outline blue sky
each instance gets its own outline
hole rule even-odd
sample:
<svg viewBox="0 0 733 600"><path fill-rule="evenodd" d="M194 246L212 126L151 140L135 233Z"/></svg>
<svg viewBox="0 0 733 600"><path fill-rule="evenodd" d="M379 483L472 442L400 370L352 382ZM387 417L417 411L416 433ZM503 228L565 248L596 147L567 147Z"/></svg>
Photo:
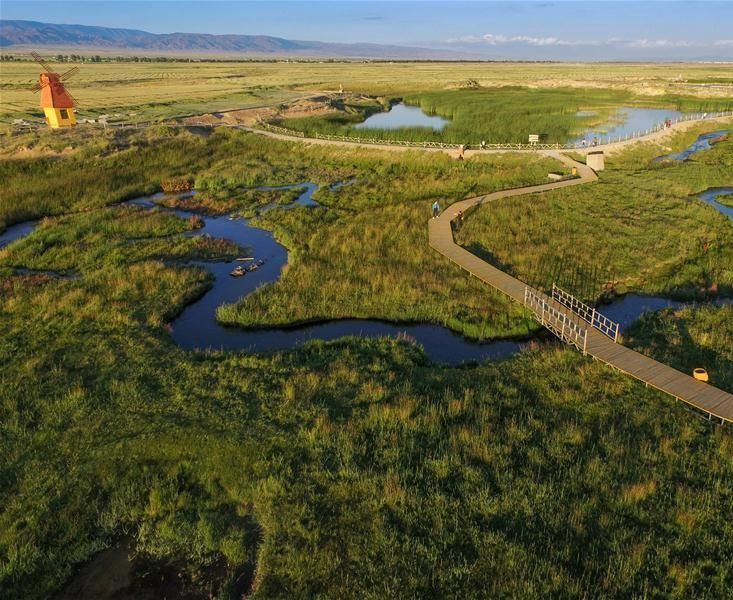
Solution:
<svg viewBox="0 0 733 600"><path fill-rule="evenodd" d="M652 59L733 60L733 0L714 2L699 0L674 1L654 0L644 2L587 0L583 1L515 0L500 2L447 2L361 1L357 0L292 2L275 0L257 2L201 0L196 2L63 0L25 1L1 0L0 15L5 19L19 19L139 29L156 33L184 32L270 35L292 39L338 42L365 42L443 48L487 58L555 59Z"/></svg>

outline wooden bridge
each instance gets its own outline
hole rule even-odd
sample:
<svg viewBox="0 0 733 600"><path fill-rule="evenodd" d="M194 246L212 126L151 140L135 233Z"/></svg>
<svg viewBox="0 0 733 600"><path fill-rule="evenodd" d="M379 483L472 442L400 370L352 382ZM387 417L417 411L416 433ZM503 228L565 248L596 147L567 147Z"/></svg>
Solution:
<svg viewBox="0 0 733 600"><path fill-rule="evenodd" d="M460 211L465 215L478 206L497 199L545 191L597 181L597 177L592 169L557 152L547 152L546 154L577 170L580 177L551 183L501 191L453 203L439 217L429 221L429 240L430 246L478 278L527 307L543 325L565 342L574 346L584 353L684 402L707 415L709 419L716 418L724 422L733 422L733 394L723 391L617 343L618 330L613 323L595 313L591 308L574 304L575 300L560 290L554 290L551 296L531 287L484 261L455 243L452 222Z"/></svg>

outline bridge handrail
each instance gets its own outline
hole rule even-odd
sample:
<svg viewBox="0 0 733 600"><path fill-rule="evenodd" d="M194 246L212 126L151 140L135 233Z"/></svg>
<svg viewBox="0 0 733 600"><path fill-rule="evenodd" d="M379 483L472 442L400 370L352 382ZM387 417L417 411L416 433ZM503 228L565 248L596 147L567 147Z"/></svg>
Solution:
<svg viewBox="0 0 733 600"><path fill-rule="evenodd" d="M524 297L524 305L531 309L540 323L549 329L563 341L574 345L585 354L587 349L587 328L583 328L569 316L551 305L547 296L526 286Z"/></svg>
<svg viewBox="0 0 733 600"><path fill-rule="evenodd" d="M579 300L569 293L563 290L553 283L552 294L552 298L560 304L566 307L572 311L593 327L610 338L617 342L620 328L619 323L615 322L598 312L596 308L591 307Z"/></svg>

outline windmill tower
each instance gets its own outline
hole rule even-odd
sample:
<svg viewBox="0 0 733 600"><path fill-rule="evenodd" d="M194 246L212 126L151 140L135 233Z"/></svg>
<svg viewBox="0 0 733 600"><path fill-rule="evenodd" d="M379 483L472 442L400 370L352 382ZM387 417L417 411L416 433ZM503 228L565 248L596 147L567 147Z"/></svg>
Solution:
<svg viewBox="0 0 733 600"><path fill-rule="evenodd" d="M60 75L52 70L37 53L31 52L32 57L46 70L39 75L39 83L30 89L35 92L41 91L40 106L44 111L46 121L52 129L76 125L76 118L74 112L76 101L66 89L63 82L80 70L76 66Z"/></svg>

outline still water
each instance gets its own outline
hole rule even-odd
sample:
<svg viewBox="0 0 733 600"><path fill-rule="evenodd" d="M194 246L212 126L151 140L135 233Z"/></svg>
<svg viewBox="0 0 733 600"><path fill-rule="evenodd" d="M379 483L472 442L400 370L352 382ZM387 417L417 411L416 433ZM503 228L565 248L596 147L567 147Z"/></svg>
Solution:
<svg viewBox="0 0 733 600"><path fill-rule="evenodd" d="M588 129L573 142L580 143L584 140L590 144L595 139L600 143L613 139L629 137L656 127L662 124L668 119L675 121L683 114L677 110L645 108L622 107L618 109L608 122ZM592 111L581 111L581 116L590 116Z"/></svg>
<svg viewBox="0 0 733 600"><path fill-rule="evenodd" d="M390 130L413 127L422 127L431 128L436 131L440 131L451 122L438 116L432 116L425 113L418 107L409 106L401 103L391 107L390 111L377 113L368 117L365 121L354 126L355 129L383 129Z"/></svg>

